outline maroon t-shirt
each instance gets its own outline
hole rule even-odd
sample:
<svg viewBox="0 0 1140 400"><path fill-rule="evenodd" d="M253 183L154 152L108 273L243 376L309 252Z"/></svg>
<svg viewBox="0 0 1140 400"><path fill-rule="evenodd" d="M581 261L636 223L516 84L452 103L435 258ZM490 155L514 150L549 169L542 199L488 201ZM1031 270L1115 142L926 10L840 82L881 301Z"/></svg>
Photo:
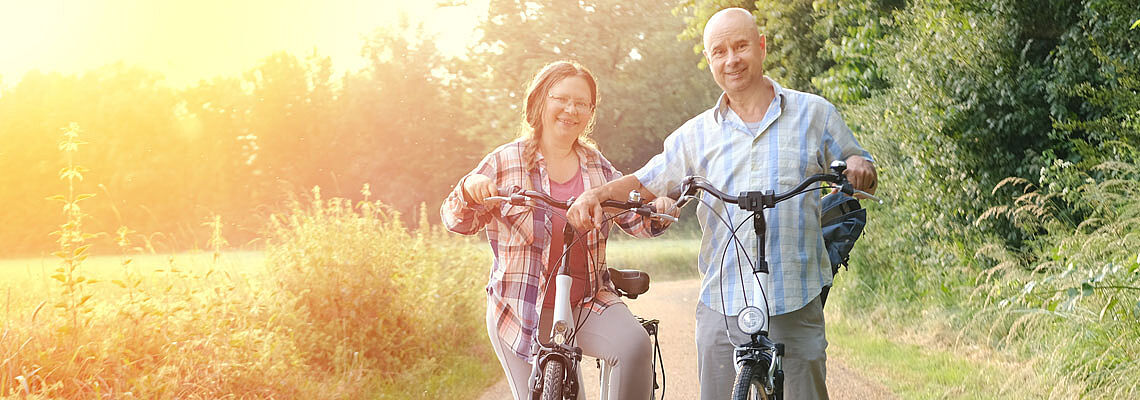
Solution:
<svg viewBox="0 0 1140 400"><path fill-rule="evenodd" d="M586 292L587 272L585 238L581 237L571 245L571 251L569 275L573 278L573 282L570 297L571 305L577 305L585 296ZM553 208L553 214L550 219L552 240L549 253L548 266L545 276L552 276L557 273L557 268L560 264L564 244L562 232L566 224L566 211L558 208ZM565 182L561 183L550 180L550 195L557 200L564 200L581 195L584 191L584 185L580 168L573 178ZM544 298L543 308L553 308L555 281L551 278L548 288L547 294Z"/></svg>

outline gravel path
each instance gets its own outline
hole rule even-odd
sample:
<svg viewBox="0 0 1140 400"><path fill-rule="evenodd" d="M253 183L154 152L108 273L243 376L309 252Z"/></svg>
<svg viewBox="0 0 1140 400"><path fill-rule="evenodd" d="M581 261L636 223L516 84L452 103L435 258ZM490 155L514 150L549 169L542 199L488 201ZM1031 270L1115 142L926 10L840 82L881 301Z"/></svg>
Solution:
<svg viewBox="0 0 1140 400"><path fill-rule="evenodd" d="M699 285L697 280L654 283L650 291L638 299L625 301L636 315L661 320L659 338L666 371L666 388L665 399L698 399L698 383L696 369L694 336L695 328L694 312ZM829 352L828 367L828 380L829 394L832 399L897 399L898 397L882 386L857 374ZM586 358L582 365L587 398L597 398L598 371L592 359ZM482 395L479 400L512 400L506 380L501 380Z"/></svg>

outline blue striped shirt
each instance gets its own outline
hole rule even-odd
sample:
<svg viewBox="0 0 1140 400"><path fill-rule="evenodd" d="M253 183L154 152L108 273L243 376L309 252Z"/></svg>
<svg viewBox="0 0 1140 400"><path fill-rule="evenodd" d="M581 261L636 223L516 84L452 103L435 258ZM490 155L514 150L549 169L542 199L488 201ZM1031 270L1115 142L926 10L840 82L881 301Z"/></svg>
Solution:
<svg viewBox="0 0 1140 400"><path fill-rule="evenodd" d="M790 190L808 176L828 172L831 161L859 155L871 160L870 154L863 150L833 105L821 97L783 88L770 79L776 95L755 132L726 104L727 98L723 93L715 106L686 122L665 140L664 150L633 175L652 193L662 195L677 187L687 175L701 175L726 194L735 195L745 191L773 190L778 193ZM798 310L820 294L822 286L831 284L833 277L820 230L820 195L810 192L777 204L775 209L764 210L768 231L765 250L770 274L753 274L747 262L756 260L757 239L750 221L745 220L751 214L704 193L702 200L713 207L697 205L697 217L703 232L698 267L703 278L699 301L715 310L722 310L727 315L737 315L746 304L769 308L773 316ZM716 216L721 215L735 227L742 226L737 234L743 245L732 246L731 231ZM766 294L767 303L758 298L759 293Z"/></svg>

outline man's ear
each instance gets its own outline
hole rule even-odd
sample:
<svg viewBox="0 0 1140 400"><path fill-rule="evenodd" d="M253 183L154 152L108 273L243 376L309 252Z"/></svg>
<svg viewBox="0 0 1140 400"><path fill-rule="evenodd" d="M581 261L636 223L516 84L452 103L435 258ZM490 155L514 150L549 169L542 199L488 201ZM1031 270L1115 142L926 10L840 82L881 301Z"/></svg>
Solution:
<svg viewBox="0 0 1140 400"><path fill-rule="evenodd" d="M759 38L759 45L761 53L761 62L763 62L766 58L767 53L766 46L766 36L762 34L761 34Z"/></svg>

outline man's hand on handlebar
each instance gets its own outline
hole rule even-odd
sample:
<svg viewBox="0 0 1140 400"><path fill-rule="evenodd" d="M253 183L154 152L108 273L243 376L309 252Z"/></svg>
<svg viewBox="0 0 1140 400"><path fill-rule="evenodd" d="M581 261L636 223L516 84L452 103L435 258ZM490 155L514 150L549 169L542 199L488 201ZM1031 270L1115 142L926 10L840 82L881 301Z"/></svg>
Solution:
<svg viewBox="0 0 1140 400"><path fill-rule="evenodd" d="M844 173L854 189L864 191L870 194L874 194L877 187L877 173L873 163L861 156L850 156L846 161L847 167Z"/></svg>
<svg viewBox="0 0 1140 400"><path fill-rule="evenodd" d="M604 213L601 204L604 199L600 197L599 193L601 188L595 188L586 191L581 195L575 199L573 203L567 212L567 218L570 224L576 229L580 231L586 231L600 228L604 219Z"/></svg>
<svg viewBox="0 0 1140 400"><path fill-rule="evenodd" d="M574 200L567 212L567 217L571 225L580 230L599 229L606 217L603 208L603 203L608 203L607 207L618 207L609 202L607 198L603 198L603 190L593 189L585 192ZM653 212L649 214L639 214L648 216L652 218L653 227L663 229L669 226L679 215L679 209L674 206L675 200L665 197L657 197L648 204ZM664 215L652 215L652 213L658 213ZM646 203L633 203L637 205Z"/></svg>
<svg viewBox="0 0 1140 400"><path fill-rule="evenodd" d="M662 196L654 199L651 204L656 212L670 215L675 218L679 218L680 209L674 206L677 200L663 196ZM665 219L654 219L651 223L653 227L660 229L664 229L671 225L672 221Z"/></svg>

